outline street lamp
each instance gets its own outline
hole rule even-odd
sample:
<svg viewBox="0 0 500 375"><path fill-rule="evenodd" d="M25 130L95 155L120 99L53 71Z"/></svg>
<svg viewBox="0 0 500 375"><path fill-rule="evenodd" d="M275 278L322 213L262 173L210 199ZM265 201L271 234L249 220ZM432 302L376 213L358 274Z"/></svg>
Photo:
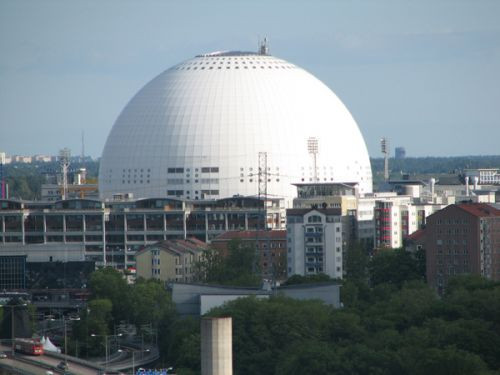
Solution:
<svg viewBox="0 0 500 375"><path fill-rule="evenodd" d="M132 374L135 375L135 353L137 352L141 352L141 357L144 352L149 353L150 351L150 349L140 350L134 350L126 349L128 350L119 349L118 352L127 352L127 351L132 353ZM167 371L168 373L168 370Z"/></svg>
<svg viewBox="0 0 500 375"><path fill-rule="evenodd" d="M66 320L64 315L62 315L63 328L64 334L64 360L65 366L67 369L67 320ZM71 317L70 320L75 321L76 319L76 321L80 320L80 317L71 319ZM49 319L49 321L56 321L56 319Z"/></svg>
<svg viewBox="0 0 500 375"><path fill-rule="evenodd" d="M108 339L111 337L120 337L124 335L121 333L118 334L114 335L102 335L92 334L89 336L94 337L104 337L105 339L105 370L107 369L108 357Z"/></svg>
<svg viewBox="0 0 500 375"><path fill-rule="evenodd" d="M25 302L24 304L12 305L3 305L3 307L7 307L11 308L11 343L12 357L14 357L15 353L15 335L14 312L14 308L19 307L24 307L28 305Z"/></svg>

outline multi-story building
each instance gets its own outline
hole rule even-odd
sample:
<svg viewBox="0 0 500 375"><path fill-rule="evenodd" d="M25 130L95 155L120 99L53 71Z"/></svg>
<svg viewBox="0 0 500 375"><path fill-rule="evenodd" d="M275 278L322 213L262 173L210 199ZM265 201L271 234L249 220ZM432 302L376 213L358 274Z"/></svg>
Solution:
<svg viewBox="0 0 500 375"><path fill-rule="evenodd" d="M340 208L320 208L316 209L311 208L307 209L287 209L287 216L288 275L310 275L323 273L328 275L333 278L341 279L343 274L343 252L346 245L342 235L345 229L343 222L348 218L342 216Z"/></svg>
<svg viewBox="0 0 500 375"><path fill-rule="evenodd" d="M248 245L257 252L259 259L260 271L263 279L276 280L282 280L286 279L287 261L286 230L279 230L267 231L259 230L257 231L232 231L226 232L213 239L211 243L212 247L219 249L223 251L227 251L229 243L235 240L240 241L243 245Z"/></svg>
<svg viewBox="0 0 500 375"><path fill-rule="evenodd" d="M189 201L172 198L129 200L125 199L106 202L87 199L75 199L53 202L27 202L11 200L0 200L0 255L8 251L10 255L26 255L42 248L47 252L53 247L78 247L82 249L85 260L95 261L98 266L108 264L119 268L135 266L135 252L143 247L163 240L182 239L192 236L208 243L221 233L232 230L283 229L285 218L284 202L277 198L259 199L255 197L239 197L226 199Z"/></svg>
<svg viewBox="0 0 500 375"><path fill-rule="evenodd" d="M398 248L403 246L403 241L411 234L425 226L427 216L446 206L439 204L428 204L415 202L412 196L395 195L394 193L379 193L375 200L374 214L375 220L375 236L374 241L375 249L384 248Z"/></svg>
<svg viewBox="0 0 500 375"><path fill-rule="evenodd" d="M404 147L396 147L395 150L395 159L404 159L406 156L406 151Z"/></svg>
<svg viewBox="0 0 500 375"><path fill-rule="evenodd" d="M358 183L301 183L299 184L294 184L297 188L297 198L293 198L293 208L309 208L313 207L324 208L340 208L342 215L347 215L357 209L358 187Z"/></svg>
<svg viewBox="0 0 500 375"><path fill-rule="evenodd" d="M69 184L67 187L67 195L68 199L76 199L81 198L92 199L99 200L98 184ZM60 184L41 184L41 200L48 202L54 202L58 201L62 199L63 186Z"/></svg>
<svg viewBox="0 0 500 375"><path fill-rule="evenodd" d="M474 169L466 170L465 173L466 177L468 177L472 179L473 182L476 177L478 185L500 185L500 168L482 168L480 169Z"/></svg>
<svg viewBox="0 0 500 375"><path fill-rule="evenodd" d="M428 283L440 292L444 289L450 277L460 274L469 273L481 275L493 280L500 280L500 210L488 204L472 203L463 203L448 206L428 217L425 232L425 241L427 277Z"/></svg>
<svg viewBox="0 0 500 375"><path fill-rule="evenodd" d="M201 259L208 246L207 244L194 238L189 238L185 240L179 240L181 239L161 241L148 246L136 253L136 276L148 279L152 278L164 281L192 282L195 274L195 263Z"/></svg>

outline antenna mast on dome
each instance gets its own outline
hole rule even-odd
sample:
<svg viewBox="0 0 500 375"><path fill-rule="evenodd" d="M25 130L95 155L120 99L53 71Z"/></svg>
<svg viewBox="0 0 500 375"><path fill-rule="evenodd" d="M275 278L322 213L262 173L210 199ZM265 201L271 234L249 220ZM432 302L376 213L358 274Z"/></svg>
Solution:
<svg viewBox="0 0 500 375"><path fill-rule="evenodd" d="M269 55L269 47L267 37L264 37L263 41L259 41L259 51L258 51L260 55Z"/></svg>

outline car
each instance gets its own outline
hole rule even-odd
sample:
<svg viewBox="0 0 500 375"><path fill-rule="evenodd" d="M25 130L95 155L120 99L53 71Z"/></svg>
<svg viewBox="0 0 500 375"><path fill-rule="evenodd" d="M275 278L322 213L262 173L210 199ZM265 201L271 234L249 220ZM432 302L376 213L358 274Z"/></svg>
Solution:
<svg viewBox="0 0 500 375"><path fill-rule="evenodd" d="M45 375L54 375L53 371L48 370L48 371L45 372Z"/></svg>
<svg viewBox="0 0 500 375"><path fill-rule="evenodd" d="M63 370L67 370L68 368L68 366L66 362L62 361L57 365L57 369Z"/></svg>
<svg viewBox="0 0 500 375"><path fill-rule="evenodd" d="M7 358L7 354L4 352L0 352L0 359L4 359Z"/></svg>

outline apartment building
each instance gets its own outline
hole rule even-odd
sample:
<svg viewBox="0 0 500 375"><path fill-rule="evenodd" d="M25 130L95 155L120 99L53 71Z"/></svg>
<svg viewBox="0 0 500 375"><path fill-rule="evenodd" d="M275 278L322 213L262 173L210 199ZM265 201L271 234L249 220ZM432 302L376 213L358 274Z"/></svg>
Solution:
<svg viewBox="0 0 500 375"><path fill-rule="evenodd" d="M450 277L455 275L468 273L480 275L493 280L500 280L500 210L488 204L478 203L462 203L448 206L428 217L424 235L424 241L426 253L427 277L428 283L440 292L444 290Z"/></svg>

